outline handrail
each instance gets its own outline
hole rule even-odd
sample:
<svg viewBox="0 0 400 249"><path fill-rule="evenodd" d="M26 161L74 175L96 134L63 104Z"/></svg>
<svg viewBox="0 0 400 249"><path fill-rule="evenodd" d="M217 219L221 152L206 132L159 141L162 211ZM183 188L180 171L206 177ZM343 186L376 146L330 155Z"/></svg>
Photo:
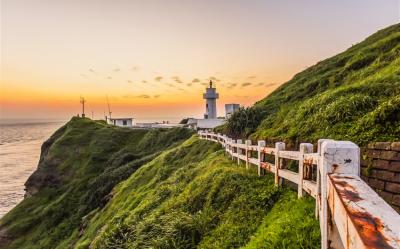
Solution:
<svg viewBox="0 0 400 249"><path fill-rule="evenodd" d="M299 151L285 151L285 144L281 142L276 143L274 148L265 146L265 141L261 140L255 146L250 139L245 141L232 139L225 135L204 131L198 131L199 138L221 143L228 155L239 164L244 161L247 168L255 164L261 177L263 170L275 174L275 185L282 185L282 179L298 184L298 198L302 197L305 192L316 199L316 217L320 220L321 236L321 248L400 248L400 216L360 178L360 151L358 146L351 142L345 141L336 141L328 139L319 139L317 153L313 153L313 144L301 143ZM283 168L283 159L299 161L299 172L294 172ZM313 165L317 167L316 181L312 180L309 175L312 170ZM274 155L275 163L265 162L265 155ZM257 151L257 158L251 156L253 151Z"/></svg>

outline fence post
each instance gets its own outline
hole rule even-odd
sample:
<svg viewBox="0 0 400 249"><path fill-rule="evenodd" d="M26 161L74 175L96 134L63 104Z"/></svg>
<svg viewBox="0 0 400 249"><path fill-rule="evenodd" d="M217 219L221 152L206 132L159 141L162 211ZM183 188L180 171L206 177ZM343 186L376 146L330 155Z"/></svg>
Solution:
<svg viewBox="0 0 400 249"><path fill-rule="evenodd" d="M234 155L233 155L235 151L235 146L234 145L236 142L236 140L232 139L231 142L231 159L234 160Z"/></svg>
<svg viewBox="0 0 400 249"><path fill-rule="evenodd" d="M299 162L299 175L298 194L298 198L304 197L303 196L303 188L304 170L304 154L312 153L313 151L313 145L309 143L301 143L300 145L300 149L299 149L301 154L301 158Z"/></svg>
<svg viewBox="0 0 400 249"><path fill-rule="evenodd" d="M249 146L253 145L252 144L252 141L251 140L247 140L245 141L246 147L246 151L245 149L246 157L246 169L249 169L249 156L250 158L251 156L251 150L249 150ZM250 156L249 155L250 153Z"/></svg>
<svg viewBox="0 0 400 249"><path fill-rule="evenodd" d="M236 146L237 156L238 156L237 159L237 164L240 165L240 160L239 155L241 155L241 148L237 147ZM243 143L241 139L237 139L237 144L242 144Z"/></svg>
<svg viewBox="0 0 400 249"><path fill-rule="evenodd" d="M360 151L358 146L351 142L345 141L322 141L320 151L320 163L319 167L320 175L321 197L320 203L321 207L320 217L321 239L321 245L322 249L327 249L329 245L329 239L333 233L329 229L330 218L328 212L328 192L327 175L333 173L344 173L358 175L360 174L359 157Z"/></svg>
<svg viewBox="0 0 400 249"><path fill-rule="evenodd" d="M261 164L264 160L264 153L262 152L266 144L267 143L263 140L259 140L258 143L258 149L257 147L258 155L258 175L261 176Z"/></svg>
<svg viewBox="0 0 400 249"><path fill-rule="evenodd" d="M315 209L316 207L315 216L318 220L319 218L319 214L321 211L321 175L320 171L321 165L322 152L321 147L322 147L322 143L326 141L335 141L331 139L319 139L318 142L317 149L317 153L319 156L319 160L317 166L317 176L316 183L317 187L316 196L316 202Z"/></svg>
<svg viewBox="0 0 400 249"><path fill-rule="evenodd" d="M282 167L283 159L279 158L279 151L284 150L285 150L285 143L281 142L276 142L275 145L275 185L278 186L281 184L281 181L279 177L279 169Z"/></svg>

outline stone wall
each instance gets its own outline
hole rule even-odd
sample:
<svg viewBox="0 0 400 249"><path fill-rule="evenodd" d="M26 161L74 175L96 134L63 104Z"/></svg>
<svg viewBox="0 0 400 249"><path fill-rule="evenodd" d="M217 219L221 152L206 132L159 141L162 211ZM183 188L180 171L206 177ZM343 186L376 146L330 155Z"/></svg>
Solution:
<svg viewBox="0 0 400 249"><path fill-rule="evenodd" d="M361 171L362 179L366 182L388 203L398 212L400 213L400 142L377 142L369 144L366 148L361 148Z"/></svg>

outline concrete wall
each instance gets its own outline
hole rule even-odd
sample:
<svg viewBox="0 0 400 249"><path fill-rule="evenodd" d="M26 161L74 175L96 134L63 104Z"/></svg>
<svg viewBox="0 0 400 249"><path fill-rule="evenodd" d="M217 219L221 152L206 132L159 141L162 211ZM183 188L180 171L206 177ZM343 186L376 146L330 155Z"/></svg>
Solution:
<svg viewBox="0 0 400 249"><path fill-rule="evenodd" d="M370 144L366 147L361 149L361 177L366 182L388 203L398 212L400 213L400 142L376 142Z"/></svg>

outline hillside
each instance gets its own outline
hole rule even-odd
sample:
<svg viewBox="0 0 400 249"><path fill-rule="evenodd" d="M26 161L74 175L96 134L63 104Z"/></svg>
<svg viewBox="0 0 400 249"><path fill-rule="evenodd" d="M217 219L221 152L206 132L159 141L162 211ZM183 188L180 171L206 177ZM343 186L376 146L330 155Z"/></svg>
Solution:
<svg viewBox="0 0 400 249"><path fill-rule="evenodd" d="M258 139L283 140L296 144L303 141L314 142L320 138L331 138L341 140L350 140L362 145L371 141L392 141L400 138L400 24L396 24L376 33L342 53L320 62L297 74L289 81L282 85L267 97L259 101L251 108L242 110L232 117L227 125L216 130L243 137L250 136Z"/></svg>
<svg viewBox="0 0 400 249"><path fill-rule="evenodd" d="M297 193L285 188L275 188L272 177L262 177L227 159L220 145L190 137L192 133L185 129L155 130L135 130L113 127L86 119L74 118L58 131L44 144L38 170L27 180L26 187L31 196L27 198L0 220L0 245L5 248L194 248L263 248L279 247L292 248L301 245L305 248L318 248L320 242L318 221L314 217L314 200L310 198L297 199Z"/></svg>
<svg viewBox="0 0 400 249"><path fill-rule="evenodd" d="M53 248L66 239L79 228L82 218L95 209L102 208L111 197L109 193L115 185L126 179L141 166L155 158L165 149L175 146L191 136L192 132L185 129L157 130L133 130L108 126L103 122L95 122L88 119L74 118L54 133L42 146L42 150L38 168L30 177L26 183L27 194L32 196L25 199L0 220L0 246L9 240L13 241L9 248Z"/></svg>

